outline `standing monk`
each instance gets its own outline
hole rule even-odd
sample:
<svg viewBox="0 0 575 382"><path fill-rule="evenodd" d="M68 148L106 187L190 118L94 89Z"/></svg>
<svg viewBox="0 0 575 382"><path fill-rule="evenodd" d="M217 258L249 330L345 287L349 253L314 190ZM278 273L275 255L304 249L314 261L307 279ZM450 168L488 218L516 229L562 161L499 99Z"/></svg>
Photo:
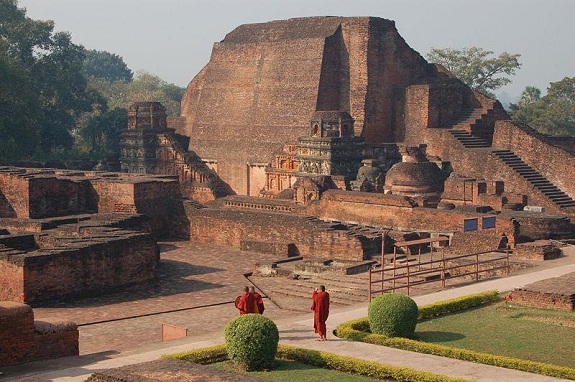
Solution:
<svg viewBox="0 0 575 382"><path fill-rule="evenodd" d="M262 297L259 293L255 291L255 287L253 286L249 286L249 293L253 295L255 307L254 309L254 313L259 314L263 314L263 313L265 309L263 299Z"/></svg>
<svg viewBox="0 0 575 382"><path fill-rule="evenodd" d="M315 288L313 295L313 303L310 309L314 311L314 326L315 332L320 335L319 341L326 341L326 321L328 317L329 313L329 304L330 306L329 294L325 290L325 286L320 284L319 288Z"/></svg>
<svg viewBox="0 0 575 382"><path fill-rule="evenodd" d="M249 293L249 287L245 285L243 294L237 297L235 301L235 305L238 310L240 315L251 313L256 313L256 307L255 309L256 303L255 298L253 294Z"/></svg>

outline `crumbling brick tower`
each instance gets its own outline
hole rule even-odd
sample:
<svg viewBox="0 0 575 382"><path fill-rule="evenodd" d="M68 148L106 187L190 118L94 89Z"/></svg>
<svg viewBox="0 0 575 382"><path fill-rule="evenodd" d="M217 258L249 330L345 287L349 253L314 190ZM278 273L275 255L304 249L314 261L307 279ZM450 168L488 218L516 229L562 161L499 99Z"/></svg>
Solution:
<svg viewBox="0 0 575 382"><path fill-rule="evenodd" d="M296 142L298 137L307 136L310 117L317 111L341 111L349 113L355 121L355 135L365 138L366 143L394 142L403 140L404 89L410 84L423 82L436 75L435 69L407 45L396 29L393 21L367 17L311 17L239 26L214 46L210 61L191 82L182 101L181 118L172 122L179 133L190 137L189 150L193 150L204 160L216 164L218 174L237 194L258 195L266 182L265 167L287 142Z"/></svg>

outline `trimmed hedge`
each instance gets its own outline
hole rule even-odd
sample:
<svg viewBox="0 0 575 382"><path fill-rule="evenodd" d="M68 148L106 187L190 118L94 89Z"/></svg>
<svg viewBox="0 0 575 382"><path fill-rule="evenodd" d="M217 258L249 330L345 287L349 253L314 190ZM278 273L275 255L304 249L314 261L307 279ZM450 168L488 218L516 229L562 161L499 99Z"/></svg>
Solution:
<svg viewBox="0 0 575 382"><path fill-rule="evenodd" d="M370 333L368 318L360 318L340 324L333 332L340 338L391 347L404 350L435 355L484 364L529 372L559 378L575 380L575 369L532 361L476 352L469 350L455 348L403 338L391 337ZM499 300L499 294L495 300L492 291L463 297L446 301L446 307L441 307L441 302L421 307L420 316L432 314L424 318L438 317L440 312L445 311L451 313L456 312L455 308L459 306L465 309L482 305L486 303Z"/></svg>
<svg viewBox="0 0 575 382"><path fill-rule="evenodd" d="M392 378L398 381L409 382L461 382L466 381L463 379L453 378L432 373L418 371L408 368L391 366L369 361L362 360L344 356L336 355L331 353L300 348L279 344L277 352L277 358L294 361L323 368L380 379L387 379ZM218 345L212 347L171 354L162 356L162 358L172 358L196 363L207 364L227 360L227 351L225 345Z"/></svg>
<svg viewBox="0 0 575 382"><path fill-rule="evenodd" d="M368 319L371 332L381 334L390 337L412 337L415 331L418 317L418 308L416 303L408 296L398 293L387 293L377 297L370 302L368 306Z"/></svg>
<svg viewBox="0 0 575 382"><path fill-rule="evenodd" d="M226 344L217 345L183 352L162 355L161 358L175 359L184 360L189 362L201 364L205 365L224 361L228 360Z"/></svg>
<svg viewBox="0 0 575 382"><path fill-rule="evenodd" d="M480 306L486 304L499 301L501 300L500 293L496 290L479 293L460 297L426 305L419 307L419 314L418 319L423 320L445 315Z"/></svg>
<svg viewBox="0 0 575 382"><path fill-rule="evenodd" d="M230 320L225 327L224 334L229 359L247 371L263 370L268 369L273 367L279 339L279 332L274 322L267 317L257 314L244 314L236 317Z"/></svg>

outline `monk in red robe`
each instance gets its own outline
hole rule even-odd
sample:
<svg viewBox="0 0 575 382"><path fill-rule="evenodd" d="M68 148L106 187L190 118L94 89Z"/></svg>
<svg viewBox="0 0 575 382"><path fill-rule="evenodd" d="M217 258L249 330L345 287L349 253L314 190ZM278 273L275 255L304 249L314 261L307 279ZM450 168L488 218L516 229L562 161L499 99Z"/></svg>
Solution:
<svg viewBox="0 0 575 382"><path fill-rule="evenodd" d="M251 313L257 313L257 306L255 296L249 292L249 287L245 285L243 294L237 297L235 301L235 305L238 310L240 315Z"/></svg>
<svg viewBox="0 0 575 382"><path fill-rule="evenodd" d="M254 313L259 314L263 314L263 313L265 309L263 299L261 295L257 292L255 291L255 287L250 285L249 289L249 293L253 295L255 307L254 309Z"/></svg>
<svg viewBox="0 0 575 382"><path fill-rule="evenodd" d="M326 321L328 317L329 313L329 304L330 306L329 294L325 290L325 286L321 285L314 290L312 298L313 298L313 302L311 308L314 312L314 326L315 332L321 336L318 340L322 341L326 341Z"/></svg>

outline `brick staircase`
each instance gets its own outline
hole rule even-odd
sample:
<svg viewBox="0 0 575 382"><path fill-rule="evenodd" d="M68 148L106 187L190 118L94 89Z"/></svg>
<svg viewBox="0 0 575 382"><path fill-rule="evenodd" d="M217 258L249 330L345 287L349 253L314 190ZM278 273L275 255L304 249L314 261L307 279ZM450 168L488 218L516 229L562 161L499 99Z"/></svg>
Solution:
<svg viewBox="0 0 575 382"><path fill-rule="evenodd" d="M451 129L449 131L453 137L457 139L461 143L462 143L465 148L482 148L491 147L491 144L484 139L473 135L466 130Z"/></svg>
<svg viewBox="0 0 575 382"><path fill-rule="evenodd" d="M482 117L484 115L489 111L483 108L468 108L462 110L459 115L459 117L452 127L453 129L462 130L464 129L469 130L470 126L476 124Z"/></svg>
<svg viewBox="0 0 575 382"><path fill-rule="evenodd" d="M548 199L554 204L560 208L575 207L575 200L562 191L545 177L527 164L518 156L510 150L493 150L492 155L497 158L510 167L544 195Z"/></svg>
<svg viewBox="0 0 575 382"><path fill-rule="evenodd" d="M493 110L484 105L483 107L463 109L460 114L459 117L450 128L449 131L465 148L482 148L491 147L492 132L492 128L488 128L484 118L488 116Z"/></svg>

